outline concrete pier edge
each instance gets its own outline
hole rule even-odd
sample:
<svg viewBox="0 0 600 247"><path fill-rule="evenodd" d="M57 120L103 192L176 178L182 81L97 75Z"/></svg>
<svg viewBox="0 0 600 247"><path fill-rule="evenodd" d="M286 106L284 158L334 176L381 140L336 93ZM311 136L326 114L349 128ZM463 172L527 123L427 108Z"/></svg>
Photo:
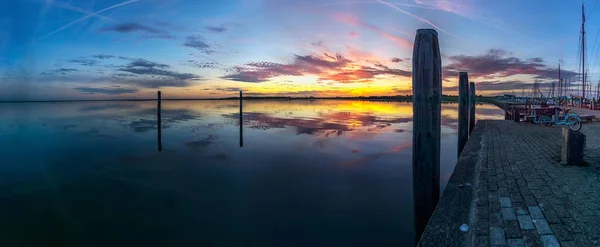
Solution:
<svg viewBox="0 0 600 247"><path fill-rule="evenodd" d="M483 136L487 121L481 119L477 123L459 158L451 176L433 213L417 246L471 246L469 242L474 228L472 224L474 215L475 191L480 161L481 150L483 147ZM461 224L468 224L469 230L465 232L460 230Z"/></svg>

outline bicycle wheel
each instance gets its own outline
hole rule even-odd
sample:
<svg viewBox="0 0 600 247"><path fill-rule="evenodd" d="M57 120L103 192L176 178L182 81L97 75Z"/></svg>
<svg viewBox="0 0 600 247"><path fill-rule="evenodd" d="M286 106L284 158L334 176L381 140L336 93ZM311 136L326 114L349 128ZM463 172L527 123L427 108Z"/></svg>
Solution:
<svg viewBox="0 0 600 247"><path fill-rule="evenodd" d="M582 128L582 123L581 121L578 117L574 116L570 116L567 121L567 122L569 125L569 127L571 130L578 131Z"/></svg>
<svg viewBox="0 0 600 247"><path fill-rule="evenodd" d="M545 126L549 127L552 126L553 122L553 120L548 116L543 116L539 118L538 123Z"/></svg>

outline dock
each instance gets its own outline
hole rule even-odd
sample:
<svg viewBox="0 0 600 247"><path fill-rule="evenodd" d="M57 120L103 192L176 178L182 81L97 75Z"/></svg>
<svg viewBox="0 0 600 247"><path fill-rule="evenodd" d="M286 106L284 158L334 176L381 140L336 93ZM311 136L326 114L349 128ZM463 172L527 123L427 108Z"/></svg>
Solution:
<svg viewBox="0 0 600 247"><path fill-rule="evenodd" d="M564 166L560 164L562 126L546 127L529 123L500 120L483 120L478 121L459 159L452 175L427 225L418 245L423 246L600 246L600 165L600 139L595 138L600 134L600 124L586 122L581 131L588 137L583 159L589 166Z"/></svg>

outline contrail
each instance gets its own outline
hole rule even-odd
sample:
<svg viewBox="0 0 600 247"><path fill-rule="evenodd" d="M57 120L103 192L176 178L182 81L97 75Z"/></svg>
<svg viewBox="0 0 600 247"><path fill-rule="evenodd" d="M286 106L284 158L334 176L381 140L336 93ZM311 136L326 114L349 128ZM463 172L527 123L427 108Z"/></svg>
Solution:
<svg viewBox="0 0 600 247"><path fill-rule="evenodd" d="M129 1L123 2L119 4L114 5L98 11L87 15L74 21L69 23L62 27L47 34L43 36L38 39L39 40L43 39L51 35L67 28L81 21L91 17L95 15L97 15L105 11L115 8L132 3L140 1L141 0L131 0Z"/></svg>
<svg viewBox="0 0 600 247"><path fill-rule="evenodd" d="M67 3L53 1L51 4L55 5L55 6L66 9L71 10L82 13L88 15L97 17L101 19L114 21L118 21L117 20L97 14L69 4Z"/></svg>
<svg viewBox="0 0 600 247"><path fill-rule="evenodd" d="M462 39L462 38L443 29L437 26L431 22L423 18L413 14L400 8L393 4L382 0L376 0L380 3L391 7L398 11L403 13L416 19L420 21L430 25L435 28L441 31L457 38Z"/></svg>
<svg viewBox="0 0 600 247"><path fill-rule="evenodd" d="M345 4L378 4L377 2L369 1L337 1L339 2L334 2L322 3L322 5L326 5ZM433 7L422 5L411 4L397 3L398 6L413 7L415 8L430 9L432 10L436 8Z"/></svg>

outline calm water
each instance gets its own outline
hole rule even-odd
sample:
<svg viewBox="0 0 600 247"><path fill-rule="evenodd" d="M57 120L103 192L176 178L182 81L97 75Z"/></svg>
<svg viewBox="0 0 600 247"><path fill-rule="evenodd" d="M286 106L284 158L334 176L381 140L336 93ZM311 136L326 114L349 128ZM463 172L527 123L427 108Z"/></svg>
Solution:
<svg viewBox="0 0 600 247"><path fill-rule="evenodd" d="M411 146L412 140L411 103L344 101L299 101L244 101L244 147L239 148L238 101L163 101L162 141L163 151L157 153L156 102L29 103L0 104L0 246L341 246L413 246ZM457 104L444 104L443 109L441 167L442 189L450 176L456 161ZM503 112L493 105L477 105L477 119L503 119Z"/></svg>

